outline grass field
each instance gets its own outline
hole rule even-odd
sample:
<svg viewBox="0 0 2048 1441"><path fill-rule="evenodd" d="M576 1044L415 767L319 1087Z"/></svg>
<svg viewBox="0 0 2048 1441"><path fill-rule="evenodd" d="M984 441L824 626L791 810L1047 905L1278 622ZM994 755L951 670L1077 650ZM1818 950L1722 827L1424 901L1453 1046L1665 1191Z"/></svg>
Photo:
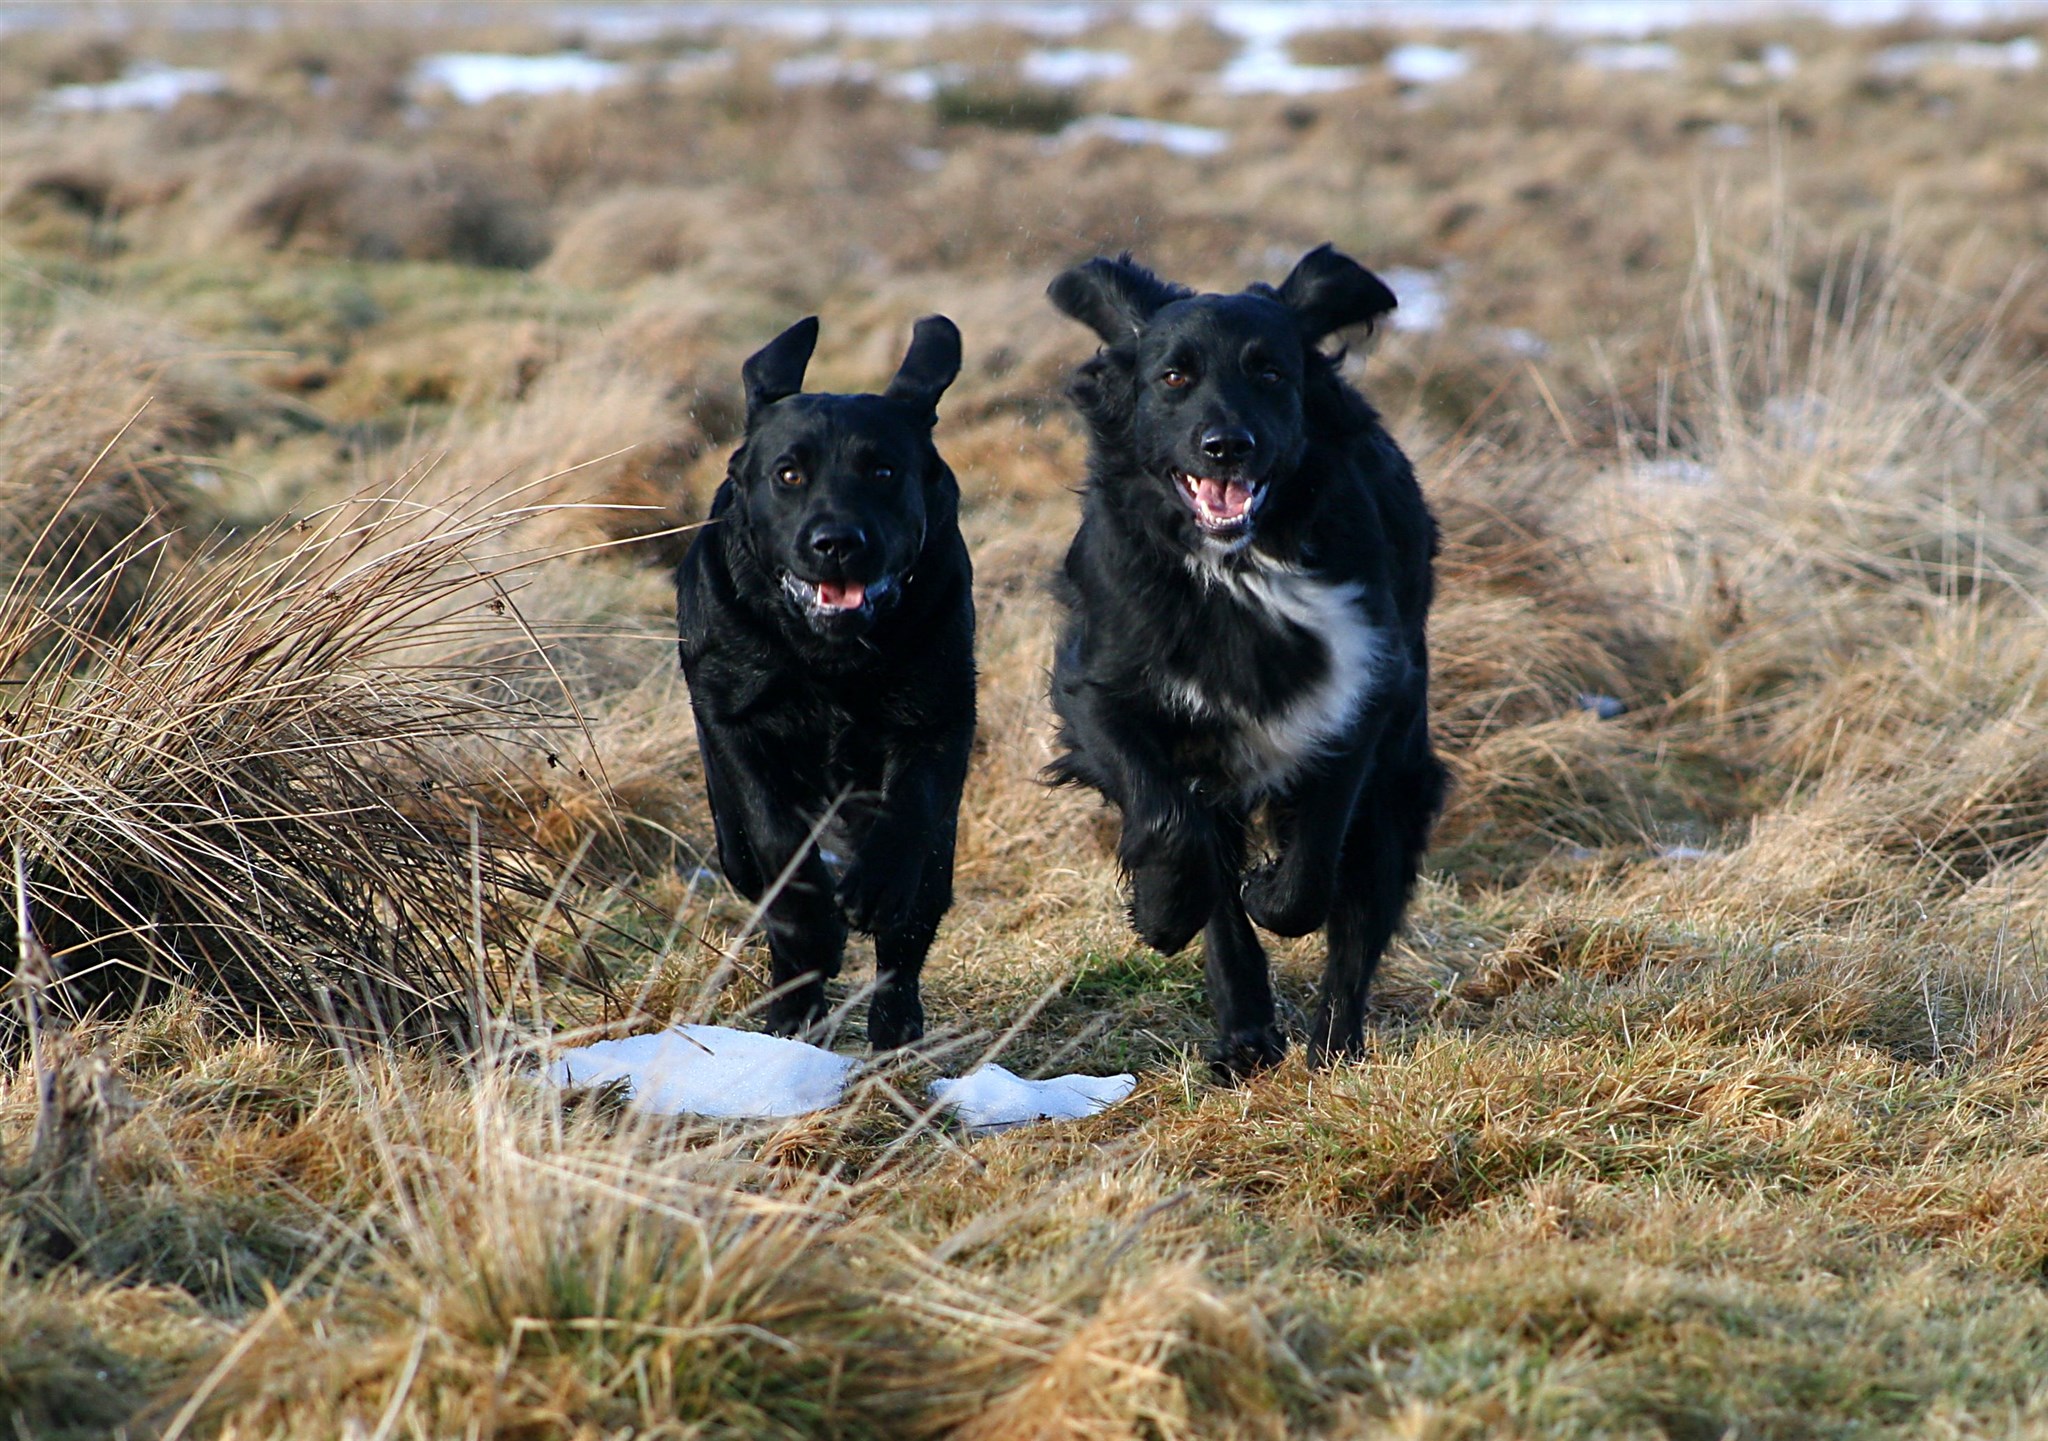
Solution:
<svg viewBox="0 0 2048 1441"><path fill-rule="evenodd" d="M391 27L376 7L329 5L252 33L18 31L0 51L0 934L14 969L0 1097L0 1412L32 1437L1973 1437L2048 1436L2048 404L2048 101L2037 22L1974 34L1785 23L1691 29L1614 70L1557 35L1302 32L1292 61L1356 67L1347 89L1237 95L1218 81L1243 44L1196 15L1166 30L1116 16L1056 41L994 26L823 40L762 30L579 38L622 77L601 91L463 103L410 79L431 53L561 49L523 10L467 31ZM1390 276L1408 315L1346 362L1416 462L1444 527L1435 717L1456 787L1356 1066L1211 1083L1199 959L1148 953L1125 926L1104 812L1034 779L1049 755L1047 575L1072 529L1082 446L1059 387L1093 342L1041 300L1058 265L1126 247L1173 278L1233 290L1326 239ZM920 313L959 322L968 362L940 417L977 564L983 725L963 811L959 897L926 973L932 1052L867 1074L840 1110L777 1124L662 1123L527 1079L539 1038L745 1018L767 979L748 913L715 876L665 576L736 438L739 361L797 316L823 315L816 387L881 383ZM924 1083L989 1052L1018 1072L1134 1070L1136 1095L1091 1120L970 1138L923 1111ZM221 86L162 111L54 109L56 87L114 81L140 62L217 68ZM1192 155L1066 127L1105 112L1224 134L1221 152ZM1077 46L1129 57L1074 86L1019 78L1032 51ZM1457 47L1470 71L1437 84L1397 80L1389 53L1419 40ZM1318 952L1276 944L1282 1003L1299 1037ZM854 1047L868 962L857 946L843 990Z"/></svg>

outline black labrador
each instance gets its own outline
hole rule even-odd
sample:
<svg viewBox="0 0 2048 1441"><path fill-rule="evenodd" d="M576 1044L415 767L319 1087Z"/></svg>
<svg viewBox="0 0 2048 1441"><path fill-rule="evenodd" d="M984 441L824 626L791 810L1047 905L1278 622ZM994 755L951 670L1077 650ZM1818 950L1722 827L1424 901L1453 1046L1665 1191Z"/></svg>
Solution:
<svg viewBox="0 0 2048 1441"><path fill-rule="evenodd" d="M1083 516L1058 583L1067 614L1051 677L1061 751L1048 778L1093 787L1123 812L1118 859L1130 881L1132 924L1148 945L1173 954L1204 931L1206 979L1220 1034L1213 1061L1233 1077L1276 1063L1284 1053L1265 956L1251 923L1287 937L1327 926L1328 958L1309 1042L1312 1061L1358 1053L1369 981L1405 910L1445 781L1428 734L1426 619L1438 532L1407 459L1319 342L1341 327L1371 324L1397 305L1385 283L1327 245L1307 254L1280 286L1198 295L1123 259L1093 259L1055 278L1051 302L1099 334L1104 347L1075 373L1069 389L1092 440ZM1249 823L1261 807L1275 858L1246 873Z"/></svg>
<svg viewBox="0 0 2048 1441"><path fill-rule="evenodd" d="M939 922L950 906L957 814L976 721L970 557L958 529L958 483L932 442L937 402L961 367L960 333L948 318L921 319L903 363L883 394L800 394L819 328L814 316L792 326L743 365L747 428L701 530L678 568L679 651L689 687L722 867L734 887L752 900L770 897L764 917L776 988L766 1018L774 1032L796 1034L826 1014L825 982L838 974L849 927L874 936L878 971L867 1031L877 1051L908 1044L924 1034L918 978Z"/></svg>

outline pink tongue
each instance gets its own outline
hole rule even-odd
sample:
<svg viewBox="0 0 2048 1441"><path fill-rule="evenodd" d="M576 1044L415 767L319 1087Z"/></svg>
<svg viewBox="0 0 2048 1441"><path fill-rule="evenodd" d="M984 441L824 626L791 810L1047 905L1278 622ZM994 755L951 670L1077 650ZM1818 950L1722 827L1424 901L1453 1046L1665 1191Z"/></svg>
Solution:
<svg viewBox="0 0 2048 1441"><path fill-rule="evenodd" d="M865 585L857 582L838 583L821 581L818 586L818 599L822 607L833 610L849 610L859 608L865 601Z"/></svg>
<svg viewBox="0 0 2048 1441"><path fill-rule="evenodd" d="M1250 489L1242 483L1235 481L1223 482L1203 477L1190 477L1197 499L1205 511L1212 515L1226 519L1234 518L1243 513L1250 499Z"/></svg>

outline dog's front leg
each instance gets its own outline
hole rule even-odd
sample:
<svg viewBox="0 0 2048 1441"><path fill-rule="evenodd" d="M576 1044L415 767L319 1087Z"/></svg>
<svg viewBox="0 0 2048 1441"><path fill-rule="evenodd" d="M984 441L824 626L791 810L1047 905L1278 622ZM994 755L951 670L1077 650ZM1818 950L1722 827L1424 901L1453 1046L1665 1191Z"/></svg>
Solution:
<svg viewBox="0 0 2048 1441"><path fill-rule="evenodd" d="M1165 954L1178 953L1204 927L1226 887L1234 889L1235 876L1219 863L1217 825L1207 806L1177 774L1155 727L1148 724L1141 711L1085 683L1060 685L1056 696L1063 719L1061 739L1071 754L1054 769L1095 787L1123 813L1117 859L1132 886L1131 920L1144 943Z"/></svg>
<svg viewBox="0 0 2048 1441"><path fill-rule="evenodd" d="M869 1010L868 1035L875 1050L891 1049L919 1040L925 1031L919 977L939 923L950 907L958 809L972 745L972 723L947 730L936 743L905 741L891 750L880 789L838 889L839 905L849 924L876 937L877 989Z"/></svg>
<svg viewBox="0 0 2048 1441"><path fill-rule="evenodd" d="M1331 914L1344 846L1365 780L1374 763L1386 722L1384 708L1374 705L1361 717L1345 749L1315 765L1269 808L1269 821L1278 855L1246 876L1241 892L1247 913L1257 925L1280 936L1299 937L1323 927Z"/></svg>
<svg viewBox="0 0 2048 1441"><path fill-rule="evenodd" d="M825 982L840 970L847 931L833 896L830 876L814 842L807 798L792 792L787 771L749 742L744 724L706 725L699 721L700 749L724 873L737 890L750 901L765 902L762 925L770 947L774 993L764 1017L769 1031L785 1035L797 1034L826 1014Z"/></svg>

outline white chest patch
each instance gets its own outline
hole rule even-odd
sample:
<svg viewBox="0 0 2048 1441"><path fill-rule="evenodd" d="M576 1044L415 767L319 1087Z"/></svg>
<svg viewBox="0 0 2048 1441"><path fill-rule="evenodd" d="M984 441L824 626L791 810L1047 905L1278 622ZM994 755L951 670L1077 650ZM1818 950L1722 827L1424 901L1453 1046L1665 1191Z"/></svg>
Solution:
<svg viewBox="0 0 2048 1441"><path fill-rule="evenodd" d="M1253 551L1248 567L1224 567L1202 557L1188 557L1189 570L1204 584L1224 588L1245 605L1308 633L1324 647L1326 662L1319 677L1275 710L1255 712L1238 696L1204 688L1190 677L1166 676L1168 694L1193 717L1220 717L1236 723L1240 781L1246 792L1257 795L1280 787L1347 732L1374 689L1385 648L1384 634L1369 622L1361 607L1362 585L1324 580Z"/></svg>

